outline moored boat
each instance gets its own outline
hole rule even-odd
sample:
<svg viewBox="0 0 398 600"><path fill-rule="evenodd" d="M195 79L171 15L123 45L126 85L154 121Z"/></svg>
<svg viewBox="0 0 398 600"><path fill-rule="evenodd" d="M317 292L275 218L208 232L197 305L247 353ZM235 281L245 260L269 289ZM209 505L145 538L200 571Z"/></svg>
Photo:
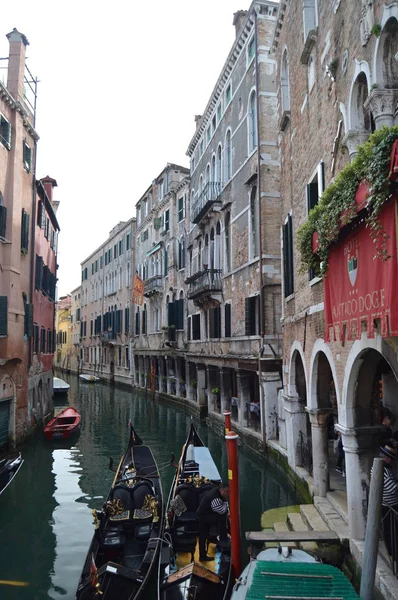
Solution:
<svg viewBox="0 0 398 600"><path fill-rule="evenodd" d="M0 495L5 490L12 481L18 472L24 462L22 458L20 453L16 454L10 455L0 460Z"/></svg>
<svg viewBox="0 0 398 600"><path fill-rule="evenodd" d="M136 600L141 597L157 560L163 528L163 503L162 492L157 465L149 447L145 445L130 425L130 431L128 447L121 459L109 494L101 512L93 511L96 527L79 582L76 596L76 600L90 600L99 597L103 600Z"/></svg>
<svg viewBox="0 0 398 600"><path fill-rule="evenodd" d="M325 598L345 600L354 600L359 599L351 583L339 569L333 566L321 563L311 555L303 550L284 547L266 549L252 557L235 584L231 596L231 600L253 600L259 598L288 598L292 600L307 598Z"/></svg>
<svg viewBox="0 0 398 600"><path fill-rule="evenodd" d="M79 431L81 418L77 410L72 407L68 407L63 410L46 425L44 429L44 434L46 438L50 440L61 439L69 439L71 436Z"/></svg>
<svg viewBox="0 0 398 600"><path fill-rule="evenodd" d="M164 536L169 542L163 544L158 577L158 600L189 600L192 596L192 590L195 590L195 600L222 600L228 598L230 592L231 572L231 550L229 542L220 543L217 539L218 530L211 530L207 538L208 543L207 554L215 560L200 563L199 546L199 527L196 511L204 493L213 490L221 481L221 477L209 450L204 444L192 424L182 452L170 492L167 507L165 532Z"/></svg>
<svg viewBox="0 0 398 600"><path fill-rule="evenodd" d="M79 375L79 379L82 381L90 383L94 383L100 381L100 378L94 375L82 373L82 374Z"/></svg>
<svg viewBox="0 0 398 600"><path fill-rule="evenodd" d="M69 384L63 380L57 377L53 377L53 393L56 394L63 394L68 392L70 388Z"/></svg>

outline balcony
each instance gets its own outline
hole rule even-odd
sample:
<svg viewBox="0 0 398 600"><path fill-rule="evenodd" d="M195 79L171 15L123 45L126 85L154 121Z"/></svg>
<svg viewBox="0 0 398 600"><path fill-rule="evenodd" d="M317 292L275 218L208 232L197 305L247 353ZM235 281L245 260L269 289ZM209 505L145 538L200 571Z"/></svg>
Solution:
<svg viewBox="0 0 398 600"><path fill-rule="evenodd" d="M144 296L149 297L155 294L163 292L163 277L160 275L156 275L144 281Z"/></svg>
<svg viewBox="0 0 398 600"><path fill-rule="evenodd" d="M206 298L213 298L220 301L217 297L217 294L220 294L222 290L221 269L209 269L207 268L196 273L185 280L185 283L189 284L189 287L187 295L188 299L197 300L197 301Z"/></svg>
<svg viewBox="0 0 398 600"><path fill-rule="evenodd" d="M201 220L208 211L214 204L216 202L222 202L220 197L222 188L221 182L207 182L203 190L196 201L192 203L191 210L191 221L196 224Z"/></svg>

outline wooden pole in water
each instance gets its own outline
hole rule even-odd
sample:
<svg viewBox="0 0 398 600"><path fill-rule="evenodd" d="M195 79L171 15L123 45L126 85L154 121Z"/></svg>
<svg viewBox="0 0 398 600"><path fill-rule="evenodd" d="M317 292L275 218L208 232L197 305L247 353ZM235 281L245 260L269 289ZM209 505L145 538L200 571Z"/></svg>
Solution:
<svg viewBox="0 0 398 600"><path fill-rule="evenodd" d="M231 412L229 411L224 411L225 423L225 434L229 433L230 430L231 432Z"/></svg>
<svg viewBox="0 0 398 600"><path fill-rule="evenodd" d="M240 524L240 509L239 486L238 459L237 442L238 436L234 431L229 431L225 437L227 445L228 463L229 496L230 512L231 551L233 576L237 579L241 573L241 559L240 536L241 531Z"/></svg>
<svg viewBox="0 0 398 600"><path fill-rule="evenodd" d="M364 557L360 590L360 600L373 600L373 595L379 540L379 532L381 516L382 494L384 474L384 460L381 458L375 458L373 462L372 474L371 478L366 530L365 536Z"/></svg>

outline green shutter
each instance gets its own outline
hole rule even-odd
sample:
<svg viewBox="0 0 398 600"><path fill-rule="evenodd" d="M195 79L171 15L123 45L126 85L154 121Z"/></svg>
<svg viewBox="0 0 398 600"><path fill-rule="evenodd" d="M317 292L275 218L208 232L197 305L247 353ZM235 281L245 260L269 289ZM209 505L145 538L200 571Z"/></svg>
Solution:
<svg viewBox="0 0 398 600"><path fill-rule="evenodd" d="M4 335L4 336L8 335L8 297L6 296L0 296L0 335Z"/></svg>
<svg viewBox="0 0 398 600"><path fill-rule="evenodd" d="M29 339L33 336L33 304L25 304L25 320L24 318L25 333Z"/></svg>
<svg viewBox="0 0 398 600"><path fill-rule="evenodd" d="M155 218L154 219L154 229L156 230L160 229L161 226L161 222L163 220L159 217Z"/></svg>

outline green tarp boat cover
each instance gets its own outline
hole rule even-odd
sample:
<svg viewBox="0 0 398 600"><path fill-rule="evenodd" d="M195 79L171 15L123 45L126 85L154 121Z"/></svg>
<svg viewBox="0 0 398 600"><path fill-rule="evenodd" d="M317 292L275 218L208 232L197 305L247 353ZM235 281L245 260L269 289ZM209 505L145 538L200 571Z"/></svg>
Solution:
<svg viewBox="0 0 398 600"><path fill-rule="evenodd" d="M313 599L323 598L349 600L355 600L359 598L350 582L340 570L333 566L320 563L294 563L267 561L257 561L251 585L245 600L261 600L278 598L279 600L301 598Z"/></svg>

